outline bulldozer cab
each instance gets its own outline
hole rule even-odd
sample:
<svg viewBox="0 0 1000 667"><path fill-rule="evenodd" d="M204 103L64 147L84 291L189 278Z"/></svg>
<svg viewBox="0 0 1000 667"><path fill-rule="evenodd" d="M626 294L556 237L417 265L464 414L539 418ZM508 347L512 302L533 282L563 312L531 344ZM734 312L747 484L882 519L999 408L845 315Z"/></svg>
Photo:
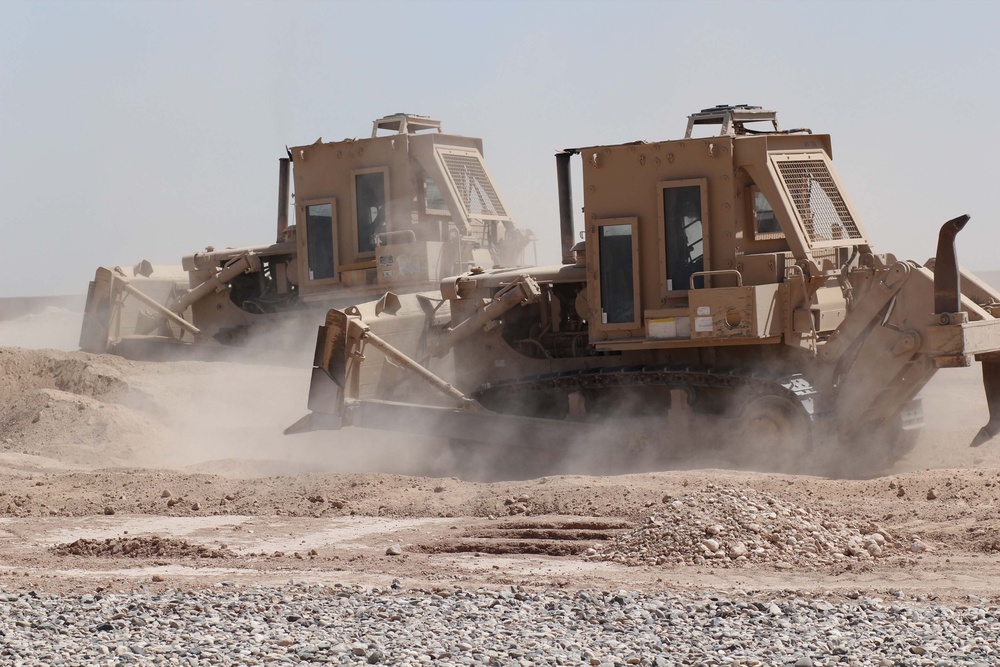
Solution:
<svg viewBox="0 0 1000 667"><path fill-rule="evenodd" d="M80 347L91 352L113 351L126 356L148 357L165 348L185 354L189 343L243 345L254 332L265 333L306 321L312 308L344 307L376 298L390 290L398 294L433 290L440 279L473 269L523 265L524 250L535 240L530 231L517 229L484 163L482 139L443 134L440 121L421 116L398 113L375 120L370 137L297 146L279 161L277 232L274 243L245 247L209 247L182 257L180 267L155 266L141 261L131 273L119 267L101 267L89 289ZM294 224L289 225L289 202L294 184Z"/></svg>
<svg viewBox="0 0 1000 667"><path fill-rule="evenodd" d="M847 312L840 287L817 296L817 289L862 254L871 254L867 238L833 168L830 136L811 134L807 129L781 131L775 112L745 105L707 109L690 116L684 140L571 149L582 157L590 339L600 349L763 342L795 341L835 329ZM783 299L798 302L795 318L782 318L777 306ZM719 126L719 134L693 139L694 129L704 125Z"/></svg>
<svg viewBox="0 0 1000 667"><path fill-rule="evenodd" d="M485 165L481 139L443 134L440 121L415 115L397 114L375 120L371 138L314 144L289 149L294 170L297 255L300 259L297 269L300 297L308 301L343 286L377 285L381 289L398 289L399 285L434 281L479 266L518 265L531 236L515 229L511 217Z"/></svg>

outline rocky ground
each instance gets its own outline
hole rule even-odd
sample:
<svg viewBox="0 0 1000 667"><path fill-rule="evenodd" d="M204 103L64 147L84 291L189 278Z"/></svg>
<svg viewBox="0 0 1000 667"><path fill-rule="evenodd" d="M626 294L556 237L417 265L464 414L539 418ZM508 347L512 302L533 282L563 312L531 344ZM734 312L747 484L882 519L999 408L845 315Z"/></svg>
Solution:
<svg viewBox="0 0 1000 667"><path fill-rule="evenodd" d="M726 461L698 458L676 461L677 469L599 476L607 461L575 460L566 473L521 481L476 481L438 441L344 431L286 437L280 431L303 414L309 373L298 367L204 362L142 363L72 352L0 347L0 662L6 664L263 664L286 663L882 665L997 664L1000 647L1000 519L1000 446L966 447L987 414L977 369L942 372L924 392L929 425L913 453L892 469L855 481L721 469Z"/></svg>

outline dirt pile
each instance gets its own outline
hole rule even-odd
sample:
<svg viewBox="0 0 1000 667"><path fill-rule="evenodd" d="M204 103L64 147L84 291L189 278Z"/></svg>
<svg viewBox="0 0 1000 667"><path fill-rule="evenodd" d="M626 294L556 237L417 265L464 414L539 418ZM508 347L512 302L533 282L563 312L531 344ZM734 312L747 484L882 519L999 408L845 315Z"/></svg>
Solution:
<svg viewBox="0 0 1000 667"><path fill-rule="evenodd" d="M139 395L127 379L135 363L114 357L89 355L84 353L0 348L0 446L3 452L40 457L67 467L103 467L141 458L162 447L159 425L137 406Z"/></svg>
<svg viewBox="0 0 1000 667"><path fill-rule="evenodd" d="M47 388L90 397L104 397L121 395L128 385L123 377L122 368L132 366L133 362L116 357L91 355L83 353L60 352L52 350L31 350L16 348L0 348L0 394L6 398L12 392L18 393Z"/></svg>
<svg viewBox="0 0 1000 667"><path fill-rule="evenodd" d="M863 524L853 522L846 516L824 511L818 504L808 507L749 488L723 487L719 488L709 485L706 489L684 494L678 497L664 496L662 507L648 515L640 526L617 537L605 546L587 551L587 558L632 565L708 565L729 567L758 563L801 567L830 565L847 559L870 560L921 549L920 543L902 544L879 524L867 522Z"/></svg>
<svg viewBox="0 0 1000 667"><path fill-rule="evenodd" d="M202 545L193 545L185 541L157 536L147 536L149 537L109 538L103 540L87 539L79 539L71 543L57 545L51 548L52 553L61 556L152 558L203 558L220 559L236 557L235 553L224 547L215 549Z"/></svg>

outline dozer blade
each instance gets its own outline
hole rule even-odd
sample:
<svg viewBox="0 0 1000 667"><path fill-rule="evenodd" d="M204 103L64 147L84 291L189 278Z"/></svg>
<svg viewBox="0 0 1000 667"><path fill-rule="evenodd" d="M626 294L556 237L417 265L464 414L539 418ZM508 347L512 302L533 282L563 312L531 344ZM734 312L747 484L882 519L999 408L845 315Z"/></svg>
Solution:
<svg viewBox="0 0 1000 667"><path fill-rule="evenodd" d="M339 430L344 424L347 359L347 329L349 324L347 316L339 310L329 310L325 325L319 327L309 390L308 407L311 412L284 430L285 435L321 430Z"/></svg>
<svg viewBox="0 0 1000 667"><path fill-rule="evenodd" d="M988 442L1000 433L1000 359L982 360L984 385L990 417L989 421L977 434L971 443L971 447L978 447Z"/></svg>
<svg viewBox="0 0 1000 667"><path fill-rule="evenodd" d="M120 296L121 289L114 279L112 271L106 268L99 267L96 272L94 281L90 284L81 331L80 346L83 351L98 354L107 352L111 334L111 329Z"/></svg>
<svg viewBox="0 0 1000 667"><path fill-rule="evenodd" d="M346 314L338 310L331 309L327 314L325 324L319 327L314 355L313 365L315 370L325 373L331 383L342 390L346 388L346 381L348 354L347 345L347 334L350 320ZM327 399L326 395L318 395L315 400L311 395L309 403L310 409L315 409L314 404L317 400ZM314 372L314 381L318 378Z"/></svg>
<svg viewBox="0 0 1000 667"><path fill-rule="evenodd" d="M344 426L344 389L326 371L320 368L313 368L310 385L308 406L311 412L301 418L282 432L286 435L322 430L338 430Z"/></svg>

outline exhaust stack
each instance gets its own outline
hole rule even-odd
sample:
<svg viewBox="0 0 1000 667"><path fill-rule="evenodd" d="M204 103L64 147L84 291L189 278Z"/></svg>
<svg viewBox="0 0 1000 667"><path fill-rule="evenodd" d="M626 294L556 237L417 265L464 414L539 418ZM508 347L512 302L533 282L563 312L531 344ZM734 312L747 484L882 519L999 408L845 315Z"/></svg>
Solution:
<svg viewBox="0 0 1000 667"><path fill-rule="evenodd" d="M570 170L570 158L579 151L570 149L556 153L557 171L557 183L558 191L562 260L562 264L575 264L575 257L572 249L574 244L573 205L572 188Z"/></svg>
<svg viewBox="0 0 1000 667"><path fill-rule="evenodd" d="M276 241L280 243L283 235L288 226L289 187L290 173L290 158L279 158L279 177L278 200L277 225L277 234Z"/></svg>

